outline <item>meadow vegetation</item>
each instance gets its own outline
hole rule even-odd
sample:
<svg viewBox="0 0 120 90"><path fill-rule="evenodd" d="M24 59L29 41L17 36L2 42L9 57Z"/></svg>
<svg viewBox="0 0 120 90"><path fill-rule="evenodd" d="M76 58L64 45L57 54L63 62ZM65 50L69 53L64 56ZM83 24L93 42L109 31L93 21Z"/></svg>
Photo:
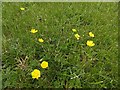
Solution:
<svg viewBox="0 0 120 90"><path fill-rule="evenodd" d="M118 21L117 17L118 9L117 3L106 3L98 2L100 3L80 2L81 3L75 2L60 3L40 2L42 3L26 2L22 3L16 2L8 3L2 3L2 82L3 88L37 88L41 87L46 88L116 88L118 79L118 24L117 26Z"/></svg>

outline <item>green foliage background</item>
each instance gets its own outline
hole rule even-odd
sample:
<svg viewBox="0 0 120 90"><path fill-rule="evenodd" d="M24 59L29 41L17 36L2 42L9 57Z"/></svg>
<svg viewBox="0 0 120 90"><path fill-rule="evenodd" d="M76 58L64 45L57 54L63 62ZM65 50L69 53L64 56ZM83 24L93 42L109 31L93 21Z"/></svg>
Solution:
<svg viewBox="0 0 120 90"><path fill-rule="evenodd" d="M46 88L89 88L113 88L117 87L118 71L118 28L118 21L117 17L118 9L117 3L101 3L103 2L95 3L82 2L66 3L35 3L31 2L21 3L15 2L17 3L2 3L2 39L3 37L2 44L2 76L3 88L24 88L22 87L30 88L34 87L35 88L41 87ZM42 76L37 80L32 80L31 73L35 68L40 69ZM44 60L49 62L49 68L43 70L40 66L40 62ZM79 41L74 37L74 33L72 31L73 27L77 30L81 37ZM92 40L96 43L94 47L89 47L85 44L87 40ZM91 31L95 34L95 38L90 38L88 35L89 31ZM33 28L40 30L35 34L31 34L30 31ZM39 37L41 37L46 41L43 43L39 43L38 40ZM25 10L23 12L19 9L24 6Z"/></svg>

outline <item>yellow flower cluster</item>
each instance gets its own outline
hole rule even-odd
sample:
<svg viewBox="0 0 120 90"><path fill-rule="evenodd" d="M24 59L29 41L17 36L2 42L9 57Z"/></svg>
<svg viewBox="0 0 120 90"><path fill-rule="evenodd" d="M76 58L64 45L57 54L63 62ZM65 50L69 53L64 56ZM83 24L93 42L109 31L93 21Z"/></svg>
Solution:
<svg viewBox="0 0 120 90"><path fill-rule="evenodd" d="M41 74L40 70L36 69L34 69L31 73L32 78L35 79L35 78L38 79L41 75ZM72 29L72 30L75 34L74 35L77 40L81 39L80 38L80 35L78 34L76 29ZM39 65L43 68L47 68L48 66L48 62L46 61L44 61ZM86 44L87 44L87 46L91 47L95 45L95 44L92 40L88 40ZM30 32L34 34L38 32L39 31L35 29L31 29L31 31ZM45 41L41 38L38 38L38 41L42 43ZM94 37L94 34L91 32L89 32L89 36L92 37Z"/></svg>
<svg viewBox="0 0 120 90"><path fill-rule="evenodd" d="M86 44L87 44L87 46L91 47L95 45L95 44L92 40L88 40ZM77 33L76 32L78 31L76 29L72 29L72 31L76 33L75 35L74 35L77 40L81 39L80 38L80 35ZM89 35L90 37L94 37L94 34L91 32L89 32Z"/></svg>
<svg viewBox="0 0 120 90"><path fill-rule="evenodd" d="M36 69L34 69L31 73L32 78L35 79L39 79L37 78L41 77L41 73L40 70ZM75 33L74 36L78 41L80 39L80 35L78 34L76 29L72 29L72 31ZM43 68L47 68L48 66L48 62L46 61L44 61L39 65ZM95 45L95 44L92 40L88 40L86 44L87 44L87 46L91 47ZM31 31L30 32L34 34L38 32L39 31L35 29L31 29ZM38 38L38 40L41 44L42 43L45 41L41 38ZM94 37L94 34L91 32L89 32L89 36L92 37ZM20 8L21 10L25 10L25 8Z"/></svg>
<svg viewBox="0 0 120 90"><path fill-rule="evenodd" d="M31 73L32 78L35 79L36 78L37 80L40 76L41 78L41 74L40 70L36 69L34 69ZM44 61L39 65L43 68L47 68L48 66L48 62L46 61Z"/></svg>
<svg viewBox="0 0 120 90"><path fill-rule="evenodd" d="M38 79L41 75L41 74L40 70L36 69L34 69L31 73L32 78L34 79ZM44 61L39 65L43 68L47 68L48 66L48 62L47 61ZM31 32L33 34L37 33L39 31L35 29L31 29L30 33ZM41 44L42 43L45 41L41 38L38 38L38 40Z"/></svg>
<svg viewBox="0 0 120 90"><path fill-rule="evenodd" d="M72 29L73 32L77 34L74 35L77 40L81 39L80 38L80 35L78 34L76 29Z"/></svg>
<svg viewBox="0 0 120 90"><path fill-rule="evenodd" d="M87 44L87 46L91 47L95 45L95 44L92 40L88 40L86 44ZM94 37L94 34L91 32L89 32L89 36L92 37Z"/></svg>
<svg viewBox="0 0 120 90"><path fill-rule="evenodd" d="M38 32L39 31L35 29L31 29L31 31L30 32L34 34ZM37 40L41 43L43 43L45 41L41 38L40 38Z"/></svg>
<svg viewBox="0 0 120 90"><path fill-rule="evenodd" d="M32 78L35 79L39 79L37 78L41 77L41 73L40 70L36 69L34 69L31 73ZM48 62L46 61L44 61L39 65L43 68L47 68L48 66ZM33 34L34 34L38 32L39 31L33 28L29 31ZM41 38L38 38L38 40L41 44L42 43L45 41ZM26 9L22 7L21 6L20 10L23 11Z"/></svg>

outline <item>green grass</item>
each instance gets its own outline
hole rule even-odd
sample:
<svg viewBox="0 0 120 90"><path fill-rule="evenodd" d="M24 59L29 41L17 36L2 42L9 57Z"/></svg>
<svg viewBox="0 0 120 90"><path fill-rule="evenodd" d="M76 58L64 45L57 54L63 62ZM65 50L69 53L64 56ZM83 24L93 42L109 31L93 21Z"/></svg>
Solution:
<svg viewBox="0 0 120 90"><path fill-rule="evenodd" d="M43 87L44 88L116 88L118 79L118 48L118 39L117 12L118 14L117 7L117 3L87 3L89 2L83 3L40 3L32 3L28 2L24 3L20 3L16 2L17 3L2 3L2 40L3 38L2 45L2 76L3 88L24 88L22 87L30 88L34 87L35 88ZM32 79L31 72L36 68L41 71L41 77L37 80ZM49 62L49 66L47 69L43 69L39 66L42 60ZM71 31L74 27L78 32L81 37L79 41L74 37L74 33ZM93 40L96 46L90 47L86 45L87 40ZM30 33L30 30L33 28L38 29L38 33L34 34ZM95 35L94 39L88 36L89 31L92 31ZM37 39L41 37L44 39L44 43L39 43ZM23 12L19 9L24 6L25 10Z"/></svg>

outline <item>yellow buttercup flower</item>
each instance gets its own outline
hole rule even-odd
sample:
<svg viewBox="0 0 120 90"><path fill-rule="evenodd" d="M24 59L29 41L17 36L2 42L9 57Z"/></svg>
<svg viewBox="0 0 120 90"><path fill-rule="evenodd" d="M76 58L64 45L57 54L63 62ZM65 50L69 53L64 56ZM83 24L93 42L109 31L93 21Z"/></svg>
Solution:
<svg viewBox="0 0 120 90"><path fill-rule="evenodd" d="M91 32L89 32L89 36L92 37L94 37L94 34Z"/></svg>
<svg viewBox="0 0 120 90"><path fill-rule="evenodd" d="M41 38L39 38L38 41L42 43L43 42L45 41Z"/></svg>
<svg viewBox="0 0 120 90"><path fill-rule="evenodd" d="M38 69L34 69L33 73L32 71L31 74L33 79L36 79L34 78L38 79L41 75L40 71Z"/></svg>
<svg viewBox="0 0 120 90"><path fill-rule="evenodd" d="M41 63L41 67L43 68L47 68L48 66L48 62L44 61Z"/></svg>
<svg viewBox="0 0 120 90"><path fill-rule="evenodd" d="M77 30L76 29L72 29L73 32L77 32Z"/></svg>
<svg viewBox="0 0 120 90"><path fill-rule="evenodd" d="M32 28L30 32L33 33L37 33L39 31L34 29L33 29Z"/></svg>
<svg viewBox="0 0 120 90"><path fill-rule="evenodd" d="M86 45L91 47L95 45L95 43L93 41L89 40L88 40L86 44L88 44Z"/></svg>
<svg viewBox="0 0 120 90"><path fill-rule="evenodd" d="M20 10L24 11L26 9L24 8L20 8Z"/></svg>
<svg viewBox="0 0 120 90"><path fill-rule="evenodd" d="M77 34L73 35L77 38L78 41L80 37L80 35L79 34Z"/></svg>

